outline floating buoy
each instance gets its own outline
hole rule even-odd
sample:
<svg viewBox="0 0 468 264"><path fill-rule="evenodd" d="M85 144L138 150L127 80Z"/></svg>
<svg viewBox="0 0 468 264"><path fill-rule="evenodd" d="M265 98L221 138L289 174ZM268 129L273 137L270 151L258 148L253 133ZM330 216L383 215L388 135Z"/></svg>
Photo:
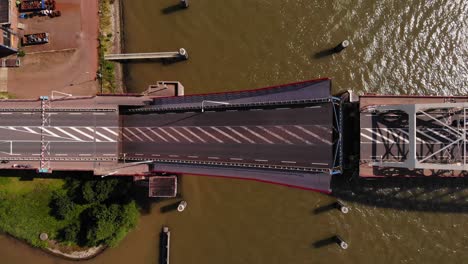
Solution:
<svg viewBox="0 0 468 264"><path fill-rule="evenodd" d="M344 204L339 201L337 201L336 204L336 208L342 212L343 214L347 214L349 212L349 208L344 205Z"/></svg>
<svg viewBox="0 0 468 264"><path fill-rule="evenodd" d="M180 213L181 212L184 211L187 205L187 202L185 201L181 201L178 206L177 209Z"/></svg>

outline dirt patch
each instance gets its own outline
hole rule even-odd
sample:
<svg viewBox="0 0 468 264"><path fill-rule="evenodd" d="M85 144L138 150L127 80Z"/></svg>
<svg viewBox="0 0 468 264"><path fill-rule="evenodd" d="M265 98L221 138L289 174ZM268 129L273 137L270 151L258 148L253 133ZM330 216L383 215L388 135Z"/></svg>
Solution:
<svg viewBox="0 0 468 264"><path fill-rule="evenodd" d="M81 0L62 0L57 2L57 10L62 11L62 16L54 18L44 17L38 17L21 20L26 26L24 34L43 32L49 32L50 43L24 48L26 55L22 60L20 68L9 69L8 78L8 92L14 94L19 98L29 98L44 95L50 95L53 90L79 95L95 95L99 87L96 77L98 62L97 50L98 44L98 8L97 1Z"/></svg>

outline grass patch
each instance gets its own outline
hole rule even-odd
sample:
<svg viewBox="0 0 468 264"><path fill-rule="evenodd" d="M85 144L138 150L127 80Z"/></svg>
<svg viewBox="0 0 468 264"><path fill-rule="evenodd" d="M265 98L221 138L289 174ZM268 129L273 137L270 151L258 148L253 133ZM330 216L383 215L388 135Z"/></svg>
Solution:
<svg viewBox="0 0 468 264"><path fill-rule="evenodd" d="M67 221L60 221L51 216L49 205L52 193L54 191L61 189L64 180L56 179L36 179L32 181L21 181L20 178L14 178L0 177L0 230L13 236L24 240L36 247L42 247L47 246L45 242L40 241L39 237L40 233L46 232L52 240L57 236L58 230L67 225Z"/></svg>
<svg viewBox="0 0 468 264"><path fill-rule="evenodd" d="M15 97L15 96L7 92L0 92L0 99L14 99Z"/></svg>
<svg viewBox="0 0 468 264"><path fill-rule="evenodd" d="M111 6L115 0L99 0L99 29L100 35L98 40L99 42L98 52L99 58L99 67L100 79L103 93L114 93L116 89L115 70L115 63L113 62L107 61L104 59L104 55L111 51L113 46L112 37L112 23Z"/></svg>

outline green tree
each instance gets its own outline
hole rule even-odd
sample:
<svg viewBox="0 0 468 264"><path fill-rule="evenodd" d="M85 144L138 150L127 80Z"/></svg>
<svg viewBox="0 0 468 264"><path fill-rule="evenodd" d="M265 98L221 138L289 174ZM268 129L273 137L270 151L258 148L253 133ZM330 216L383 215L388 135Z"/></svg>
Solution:
<svg viewBox="0 0 468 264"><path fill-rule="evenodd" d="M56 218L61 220L65 219L71 215L75 208L75 204L71 199L66 193L62 191L58 191L54 193L51 201L51 205L53 213Z"/></svg>
<svg viewBox="0 0 468 264"><path fill-rule="evenodd" d="M118 228L116 221L118 216L119 210L119 205L115 204L108 207L102 204L98 204L89 209L88 214L88 222L86 234L87 244L90 246L95 246L105 242L113 237L115 233Z"/></svg>
<svg viewBox="0 0 468 264"><path fill-rule="evenodd" d="M62 236L64 241L73 243L78 244L78 238L80 231L80 222L78 221L74 221L74 222L65 227L62 231Z"/></svg>

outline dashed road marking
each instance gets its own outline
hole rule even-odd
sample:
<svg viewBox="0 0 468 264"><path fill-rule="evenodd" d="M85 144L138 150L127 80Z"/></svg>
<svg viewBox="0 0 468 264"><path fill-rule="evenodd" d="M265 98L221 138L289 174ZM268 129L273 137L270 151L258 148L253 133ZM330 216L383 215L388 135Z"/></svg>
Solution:
<svg viewBox="0 0 468 264"><path fill-rule="evenodd" d="M179 155L169 155L169 157L179 157Z"/></svg>
<svg viewBox="0 0 468 264"><path fill-rule="evenodd" d="M91 156L93 154L79 154L79 156Z"/></svg>
<svg viewBox="0 0 468 264"><path fill-rule="evenodd" d="M230 160L240 161L244 160L241 158L230 158Z"/></svg>
<svg viewBox="0 0 468 264"><path fill-rule="evenodd" d="M294 161L281 161L282 163L291 164L296 164L296 162Z"/></svg>
<svg viewBox="0 0 468 264"><path fill-rule="evenodd" d="M200 156L187 156L190 158L198 158Z"/></svg>
<svg viewBox="0 0 468 264"><path fill-rule="evenodd" d="M268 162L268 160L259 159L255 159L255 161L260 162Z"/></svg>
<svg viewBox="0 0 468 264"><path fill-rule="evenodd" d="M136 156L143 156L144 154L139 153L135 153Z"/></svg>
<svg viewBox="0 0 468 264"><path fill-rule="evenodd" d="M158 157L162 155L156 154L152 154L151 156Z"/></svg>
<svg viewBox="0 0 468 264"><path fill-rule="evenodd" d="M310 163L313 165L328 165L328 163Z"/></svg>
<svg viewBox="0 0 468 264"><path fill-rule="evenodd" d="M217 160L221 158L217 157L208 157L208 159L213 159Z"/></svg>

